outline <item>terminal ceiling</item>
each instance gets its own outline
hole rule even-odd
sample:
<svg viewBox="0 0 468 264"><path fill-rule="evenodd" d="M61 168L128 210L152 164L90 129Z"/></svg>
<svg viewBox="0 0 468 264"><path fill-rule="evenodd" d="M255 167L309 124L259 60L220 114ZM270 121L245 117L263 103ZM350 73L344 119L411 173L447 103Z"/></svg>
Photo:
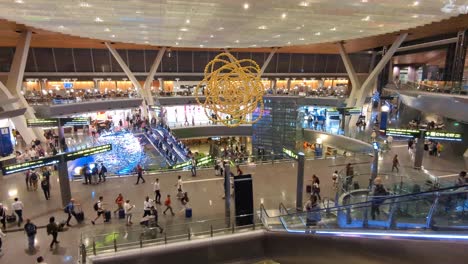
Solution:
<svg viewBox="0 0 468 264"><path fill-rule="evenodd" d="M6 20L0 26L1 31L10 23L34 29L39 34L50 34L56 38L55 45L53 37L49 42L49 46L56 46L60 41L64 47L71 44L65 42L67 38L76 39L82 42L108 41L141 47L167 46L177 48L224 49L222 48L257 50L269 47L281 47L289 52L320 52L320 47L325 48L326 52L336 52L325 45L344 40L352 44L351 51L376 47L376 38L380 40L380 44L386 45L392 41L396 32L415 28L415 34L423 34L416 29L426 28L426 37L430 32L430 26L436 24L443 24L451 18L466 21L466 15L457 16L466 12L468 7L464 1L430 0L411 1L407 0L318 0L296 1L275 0L235 1L220 0L192 1L101 0L90 0L86 1L70 0L57 1L47 0L0 0L0 17ZM452 24L445 23L445 31L438 29L444 34ZM5 46L5 41L0 41L0 45Z"/></svg>

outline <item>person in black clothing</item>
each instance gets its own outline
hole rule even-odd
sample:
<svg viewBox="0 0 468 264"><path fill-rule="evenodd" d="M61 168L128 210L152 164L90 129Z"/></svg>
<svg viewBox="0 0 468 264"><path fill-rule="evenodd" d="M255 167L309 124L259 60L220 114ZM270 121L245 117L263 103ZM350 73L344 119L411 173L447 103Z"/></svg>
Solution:
<svg viewBox="0 0 468 264"><path fill-rule="evenodd" d="M48 200L50 199L50 184L48 180L44 177L41 182L41 187L44 193L44 195L47 201Z"/></svg>
<svg viewBox="0 0 468 264"><path fill-rule="evenodd" d="M320 181L318 177L314 174L312 177L312 195L316 195L320 202L321 199L320 192Z"/></svg>
<svg viewBox="0 0 468 264"><path fill-rule="evenodd" d="M386 196L388 193L384 186L383 187L382 181L380 177L377 177L374 181L374 188L373 195L374 197L372 201L371 212L371 216L373 221L374 219L375 221L376 215L380 215L380 211L379 206L383 203L385 198L382 196Z"/></svg>
<svg viewBox="0 0 468 264"><path fill-rule="evenodd" d="M154 217L154 224L153 224L154 226L159 228L160 229L160 233L163 233L163 229L158 223L158 212L154 206L151 206L151 213Z"/></svg>
<svg viewBox="0 0 468 264"><path fill-rule="evenodd" d="M59 242L57 240L59 228L57 224L56 222L55 224L55 217L50 217L49 222L49 223L46 228L47 228L47 233L48 235L52 235L53 237L52 241L50 245L50 249L52 249L54 244L58 244Z"/></svg>
<svg viewBox="0 0 468 264"><path fill-rule="evenodd" d="M106 181L106 177L107 169L104 165L105 164L101 163L101 168L99 172L99 182L101 182L101 179L104 183Z"/></svg>

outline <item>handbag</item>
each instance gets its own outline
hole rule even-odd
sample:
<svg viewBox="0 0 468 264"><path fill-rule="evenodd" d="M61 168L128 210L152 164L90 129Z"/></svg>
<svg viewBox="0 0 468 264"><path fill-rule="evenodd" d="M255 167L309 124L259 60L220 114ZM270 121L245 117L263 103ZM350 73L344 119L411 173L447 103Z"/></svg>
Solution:
<svg viewBox="0 0 468 264"><path fill-rule="evenodd" d="M6 220L9 224L10 223L16 222L16 215L12 214L13 215L8 215L6 216Z"/></svg>

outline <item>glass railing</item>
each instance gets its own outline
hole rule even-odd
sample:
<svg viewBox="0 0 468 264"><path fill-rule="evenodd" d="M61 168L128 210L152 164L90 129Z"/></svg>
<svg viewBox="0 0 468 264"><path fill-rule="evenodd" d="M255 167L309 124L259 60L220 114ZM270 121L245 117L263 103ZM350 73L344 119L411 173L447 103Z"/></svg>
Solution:
<svg viewBox="0 0 468 264"><path fill-rule="evenodd" d="M318 230L353 229L364 229L409 230L435 230L439 231L458 230L468 230L468 186L461 186L441 189L433 191L393 196L367 196L366 201L326 208L321 208L307 212L288 213L277 216L269 216L266 212L265 208L261 208L260 218L262 222L269 231L305 232Z"/></svg>
<svg viewBox="0 0 468 264"><path fill-rule="evenodd" d="M65 97L61 97L39 96L25 96L26 101L31 105L57 105L77 103L86 102L95 102L115 100L128 99L140 98L140 96L136 94L122 94L118 95L99 95L81 96L77 97L73 96Z"/></svg>
<svg viewBox="0 0 468 264"><path fill-rule="evenodd" d="M142 226L115 232L99 234L93 232L81 234L80 253L80 259L85 260L87 256L114 252L118 252L131 249L163 245L176 242L200 239L209 238L260 229L264 229L258 216L253 214L249 214L228 218L224 218L196 221L185 223L171 225L160 228L150 221L147 226Z"/></svg>
<svg viewBox="0 0 468 264"><path fill-rule="evenodd" d="M264 95L265 97L276 96L302 97L313 98L331 98L344 99L348 97L348 95L344 93L340 92L338 93L332 90L328 90L316 91L315 90L309 91L301 91L294 89L290 89L289 91L285 90L278 90L275 95L272 90L267 90ZM193 97L197 95L192 91L180 91L174 92L166 91L168 92L152 93L153 96L158 97ZM203 97L201 94L198 96Z"/></svg>
<svg viewBox="0 0 468 264"><path fill-rule="evenodd" d="M468 84L460 82L455 82L433 81L428 81L414 82L408 81L403 83L395 84L398 89L405 90L411 90L427 92L434 93L453 94L468 95Z"/></svg>

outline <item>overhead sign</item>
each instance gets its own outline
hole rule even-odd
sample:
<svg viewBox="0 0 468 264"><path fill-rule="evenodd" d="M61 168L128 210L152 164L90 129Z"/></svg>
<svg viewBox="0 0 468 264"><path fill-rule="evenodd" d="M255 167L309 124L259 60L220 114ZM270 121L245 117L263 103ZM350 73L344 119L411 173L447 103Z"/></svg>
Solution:
<svg viewBox="0 0 468 264"><path fill-rule="evenodd" d="M73 118L60 118L59 121L62 126L80 126L89 125L90 123L90 118L86 117L75 117Z"/></svg>
<svg viewBox="0 0 468 264"><path fill-rule="evenodd" d="M427 131L424 138L436 140L453 141L462 141L463 138L461 133L444 132L432 131Z"/></svg>
<svg viewBox="0 0 468 264"><path fill-rule="evenodd" d="M27 127L55 127L59 125L59 119L57 118L45 118L43 119L28 119L26 120L27 124Z"/></svg>
<svg viewBox="0 0 468 264"><path fill-rule="evenodd" d="M292 158L297 160L298 159L298 155L294 152L291 150L284 148L283 149L283 153Z"/></svg>
<svg viewBox="0 0 468 264"><path fill-rule="evenodd" d="M90 156L101 153L109 151L113 150L112 149L112 144L105 144L107 145L103 145L95 147L88 148L81 150L69 153L64 154L65 156L65 160L68 161L73 160L84 157Z"/></svg>
<svg viewBox="0 0 468 264"><path fill-rule="evenodd" d="M410 138L419 137L420 133L420 130L412 129L407 129L391 128L387 128L385 131L385 132L387 136L402 137L406 137Z"/></svg>
<svg viewBox="0 0 468 264"><path fill-rule="evenodd" d="M6 175L29 170L51 165L59 163L60 159L60 156L52 156L54 157L49 157L31 161L15 164L9 165L2 167L3 175Z"/></svg>
<svg viewBox="0 0 468 264"><path fill-rule="evenodd" d="M196 162L197 166L205 165L206 164L210 163L213 159L209 156L205 156L205 157L198 159L196 159ZM182 163L176 164L175 165L170 167L172 169L178 169L186 167L191 166L191 160L187 161Z"/></svg>
<svg viewBox="0 0 468 264"><path fill-rule="evenodd" d="M151 110L156 111L160 111L161 110L161 106L152 105L150 106L149 106Z"/></svg>

